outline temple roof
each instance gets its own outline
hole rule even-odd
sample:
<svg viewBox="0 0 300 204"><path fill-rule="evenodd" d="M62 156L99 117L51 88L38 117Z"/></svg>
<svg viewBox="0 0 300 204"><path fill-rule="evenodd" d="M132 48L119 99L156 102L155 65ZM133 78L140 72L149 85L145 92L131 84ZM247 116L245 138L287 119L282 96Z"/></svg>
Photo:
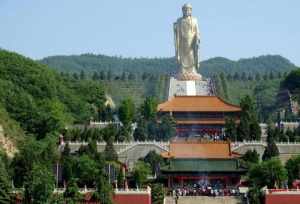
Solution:
<svg viewBox="0 0 300 204"><path fill-rule="evenodd" d="M230 142L221 141L211 142L210 141L204 142L197 142L191 141L193 142L174 142L170 143L170 151L168 152L163 153L162 156L166 158L188 158L209 159L228 159L233 158L237 156L235 153L231 152Z"/></svg>
<svg viewBox="0 0 300 204"><path fill-rule="evenodd" d="M209 173L218 172L241 172L241 173L246 171L246 169L242 167L237 159L185 159L171 159L169 165L163 166L161 169L162 172L170 173L189 172L194 172L201 173L205 172Z"/></svg>
<svg viewBox="0 0 300 204"><path fill-rule="evenodd" d="M178 111L179 112L240 112L241 108L239 106L233 105L228 103L216 96L175 96L175 97L165 102L158 105L158 111L163 112L170 112L170 111L174 112Z"/></svg>

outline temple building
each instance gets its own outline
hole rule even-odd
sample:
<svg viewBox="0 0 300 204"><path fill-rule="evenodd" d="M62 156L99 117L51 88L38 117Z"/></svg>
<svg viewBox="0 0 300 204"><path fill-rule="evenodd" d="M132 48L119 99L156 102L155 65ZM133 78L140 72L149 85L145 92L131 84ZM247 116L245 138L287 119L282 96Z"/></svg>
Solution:
<svg viewBox="0 0 300 204"><path fill-rule="evenodd" d="M186 142L180 141L170 143L170 151L162 154L162 155L167 161L167 165L160 168L161 177L165 179L168 187L171 188L183 187L191 185L210 186L220 188L226 188L234 186L239 186L241 175L245 174L247 169L240 164L239 159L240 155L232 151L231 150L230 142L226 141L218 141L194 142L196 141Z"/></svg>
<svg viewBox="0 0 300 204"><path fill-rule="evenodd" d="M224 135L224 127L226 118L228 117L234 118L235 122L239 123L241 108L238 106L230 104L226 102L220 98L216 96L201 96L175 96L165 102L158 105L158 112L160 117L167 114L172 115L176 122L176 130L178 136L190 136L219 135Z"/></svg>

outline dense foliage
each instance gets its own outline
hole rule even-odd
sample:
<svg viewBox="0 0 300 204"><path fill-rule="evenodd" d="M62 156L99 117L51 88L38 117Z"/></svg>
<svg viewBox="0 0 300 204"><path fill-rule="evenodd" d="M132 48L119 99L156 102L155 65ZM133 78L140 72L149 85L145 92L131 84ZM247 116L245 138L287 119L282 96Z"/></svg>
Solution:
<svg viewBox="0 0 300 204"><path fill-rule="evenodd" d="M169 74L175 72L174 68L177 67L174 58L133 58L111 57L103 55L85 54L80 55L64 56L53 56L42 59L41 62L61 71L73 73L74 72L80 73L81 69L89 73L105 71L114 71L116 75L121 75L122 71L138 73L142 75L144 73L153 74ZM295 69L295 65L294 65L286 59L278 55L268 55L246 59L241 59L237 61L228 60L227 58L218 57L207 60L201 62L201 73L206 76L210 76L221 72L234 74L235 72L240 73L244 72L253 74L258 73L263 74L267 72L286 72Z"/></svg>
<svg viewBox="0 0 300 204"><path fill-rule="evenodd" d="M29 59L17 54L5 51L0 51L0 108L2 105L8 113L10 117L17 121L26 132L33 134L39 139L44 137L48 134L64 128L66 124L76 121L83 121L96 114L98 110L102 108L104 101L104 92L99 83L91 81L75 81L70 78L62 77L54 71L41 64L35 62Z"/></svg>

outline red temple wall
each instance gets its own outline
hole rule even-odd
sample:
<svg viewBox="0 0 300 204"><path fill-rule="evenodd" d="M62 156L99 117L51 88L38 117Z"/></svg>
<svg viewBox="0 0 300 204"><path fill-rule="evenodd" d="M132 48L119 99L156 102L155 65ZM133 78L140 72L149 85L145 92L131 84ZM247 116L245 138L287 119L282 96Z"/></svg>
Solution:
<svg viewBox="0 0 300 204"><path fill-rule="evenodd" d="M149 194L117 194L113 196L114 203L119 204L151 204L151 195Z"/></svg>
<svg viewBox="0 0 300 204"><path fill-rule="evenodd" d="M265 196L265 204L300 204L300 194L295 195L295 194L276 195L273 194L269 194Z"/></svg>

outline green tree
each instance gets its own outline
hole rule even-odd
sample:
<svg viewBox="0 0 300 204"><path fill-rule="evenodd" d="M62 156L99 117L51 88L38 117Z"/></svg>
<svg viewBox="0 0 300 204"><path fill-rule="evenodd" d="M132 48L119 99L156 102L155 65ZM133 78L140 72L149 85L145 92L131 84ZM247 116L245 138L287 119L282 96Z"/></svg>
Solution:
<svg viewBox="0 0 300 204"><path fill-rule="evenodd" d="M77 185L76 179L73 178L68 181L66 189L63 195L63 196L67 202L69 204L75 204L79 201L81 196L80 197L79 189Z"/></svg>
<svg viewBox="0 0 300 204"><path fill-rule="evenodd" d="M279 156L279 151L275 142L274 141L270 141L269 143L268 141L267 147L266 147L262 157L262 160L265 160L263 161L267 160L271 159L271 158Z"/></svg>
<svg viewBox="0 0 300 204"><path fill-rule="evenodd" d="M99 80L99 77L98 72L95 71L94 73L93 71L92 80L97 81L95 80Z"/></svg>
<svg viewBox="0 0 300 204"><path fill-rule="evenodd" d="M140 186L144 185L147 180L147 176L151 174L150 166L144 162L142 161L138 161L134 166L133 173L133 177L136 183L137 188L138 187L142 187Z"/></svg>
<svg viewBox="0 0 300 204"><path fill-rule="evenodd" d="M163 158L158 154L154 151L150 151L146 156L145 155L144 162L149 164L151 166L152 174L158 173L157 172L158 170L160 165L163 163Z"/></svg>
<svg viewBox="0 0 300 204"><path fill-rule="evenodd" d="M98 166L95 160L91 159L90 157L86 155L83 155L79 157L76 165L76 175L79 180L79 182L81 185L82 186L86 185L89 186L93 186L94 182L95 181L97 176L99 173Z"/></svg>
<svg viewBox="0 0 300 204"><path fill-rule="evenodd" d="M99 75L100 80L105 80L106 76L105 77L105 73L102 69L102 71L100 71L100 77Z"/></svg>
<svg viewBox="0 0 300 204"><path fill-rule="evenodd" d="M111 70L108 70L107 72L106 79L110 81L112 79L113 75Z"/></svg>
<svg viewBox="0 0 300 204"><path fill-rule="evenodd" d="M36 141L29 138L23 146L21 146L19 153L15 156L11 164L13 171L13 179L17 187L22 187L25 177L31 172L33 167L35 163L40 163L49 168L47 169L51 169L56 161L58 161L58 155L56 141L54 136L44 139L40 141Z"/></svg>
<svg viewBox="0 0 300 204"><path fill-rule="evenodd" d="M298 68L297 70L291 71L286 77L282 84L282 87L286 88L293 93L295 92L299 92L300 86L300 71Z"/></svg>
<svg viewBox="0 0 300 204"><path fill-rule="evenodd" d="M291 158L286 162L285 167L287 169L288 175L288 180L289 186L292 186L292 182L296 179L299 179L300 177L300 156L295 156Z"/></svg>
<svg viewBox="0 0 300 204"><path fill-rule="evenodd" d="M124 81L126 80L126 72L123 71L121 76L121 80Z"/></svg>
<svg viewBox="0 0 300 204"><path fill-rule="evenodd" d="M147 125L145 120L143 119L139 119L137 123L137 127L134 132L133 136L135 141L145 141L147 138Z"/></svg>
<svg viewBox="0 0 300 204"><path fill-rule="evenodd" d="M241 99L240 105L242 110L240 118L240 123L237 130L239 140L259 140L261 136L261 132L257 117L255 110L255 106L253 101L248 95Z"/></svg>
<svg viewBox="0 0 300 204"><path fill-rule="evenodd" d="M249 133L250 140L256 140L256 141L260 140L261 136L261 130L258 120L257 122L257 118L253 116L250 123L249 128L250 132Z"/></svg>
<svg viewBox="0 0 300 204"><path fill-rule="evenodd" d="M246 162L251 164L255 164L259 163L259 155L255 149L253 150L247 150L245 154L242 157L242 159Z"/></svg>
<svg viewBox="0 0 300 204"><path fill-rule="evenodd" d="M262 201L262 195L263 197L261 190L257 187L254 186L254 187L249 188L248 196L249 200L249 203L254 204L260 204L264 203Z"/></svg>
<svg viewBox="0 0 300 204"><path fill-rule="evenodd" d="M0 204L10 204L11 198L11 188L10 181L8 173L4 164L4 162L0 155Z"/></svg>
<svg viewBox="0 0 300 204"><path fill-rule="evenodd" d="M259 189L265 186L267 186L269 189L278 187L282 187L282 182L286 180L287 178L287 172L281 162L278 158L273 158L271 159L258 164L253 165L250 169L248 173L248 176L251 187L256 187Z"/></svg>
<svg viewBox="0 0 300 204"><path fill-rule="evenodd" d="M86 75L83 69L82 71L81 69L80 74L80 78L81 80L85 80L86 79Z"/></svg>
<svg viewBox="0 0 300 204"><path fill-rule="evenodd" d="M98 196L101 203L102 204L113 204L112 199L112 191L113 193L112 187L108 182L106 178L102 175L99 175L97 179L97 198Z"/></svg>
<svg viewBox="0 0 300 204"><path fill-rule="evenodd" d="M157 109L157 100L155 98L151 97L147 97L141 107L141 115L145 118L143 119L149 120L154 119L156 117Z"/></svg>
<svg viewBox="0 0 300 204"><path fill-rule="evenodd" d="M225 123L225 133L226 137L230 139L232 141L237 141L238 137L237 139L237 129L236 124L233 118L226 118Z"/></svg>
<svg viewBox="0 0 300 204"><path fill-rule="evenodd" d="M113 145L113 141L110 140L106 142L105 151L104 149L105 160L108 161L116 161L118 160L118 156L116 151L115 150Z"/></svg>
<svg viewBox="0 0 300 204"><path fill-rule="evenodd" d="M163 185L158 183L156 184L152 184L151 187L151 196L152 204L163 204L164 202L164 192Z"/></svg>
<svg viewBox="0 0 300 204"><path fill-rule="evenodd" d="M25 200L27 203L40 204L48 203L49 200L53 192L55 183L55 180L53 175L49 169L41 164L35 164L32 169L27 176L25 182Z"/></svg>
<svg viewBox="0 0 300 204"><path fill-rule="evenodd" d="M119 117L124 126L127 126L131 124L134 118L135 112L135 107L133 102L132 99L128 98L128 99L123 100L119 108Z"/></svg>
<svg viewBox="0 0 300 204"><path fill-rule="evenodd" d="M227 84L227 82L223 72L220 74L221 86L222 86L224 99L228 100L229 98Z"/></svg>
<svg viewBox="0 0 300 204"><path fill-rule="evenodd" d="M169 115L166 115L161 118L161 123L159 125L158 136L157 140L161 140L166 141L170 139L170 138L175 136L176 134L176 123L173 117Z"/></svg>

